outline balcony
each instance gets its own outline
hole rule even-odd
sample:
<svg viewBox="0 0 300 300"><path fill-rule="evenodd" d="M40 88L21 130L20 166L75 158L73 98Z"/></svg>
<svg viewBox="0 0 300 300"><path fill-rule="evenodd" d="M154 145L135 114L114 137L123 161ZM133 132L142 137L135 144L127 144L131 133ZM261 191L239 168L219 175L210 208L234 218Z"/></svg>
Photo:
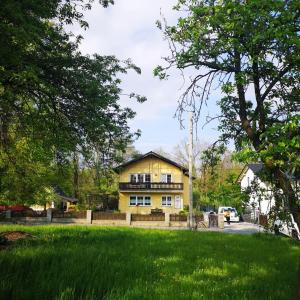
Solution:
<svg viewBox="0 0 300 300"><path fill-rule="evenodd" d="M132 191L133 190L183 190L183 183L151 183L138 183L124 182L120 182L119 185L119 190L121 191L128 190Z"/></svg>

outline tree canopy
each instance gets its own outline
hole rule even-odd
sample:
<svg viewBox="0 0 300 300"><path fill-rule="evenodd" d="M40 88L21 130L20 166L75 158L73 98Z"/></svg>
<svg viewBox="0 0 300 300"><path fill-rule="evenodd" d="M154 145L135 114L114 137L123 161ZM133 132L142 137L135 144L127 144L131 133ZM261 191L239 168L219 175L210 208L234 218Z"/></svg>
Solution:
<svg viewBox="0 0 300 300"><path fill-rule="evenodd" d="M287 197L285 204L296 218L299 213L299 204L291 179L286 173L299 174L300 140L300 120L299 83L300 59L299 51L300 13L300 0L255 0L251 1L237 0L212 1L208 0L180 0L174 9L182 12L183 15L174 26L158 22L158 26L162 29L169 42L171 55L165 59L167 64L156 68L154 73L162 79L167 78L169 68L175 67L181 70L193 69L193 77L180 102L179 113L191 106L198 114L203 103L210 100L211 87L219 87L223 95L217 100L222 113L212 120L219 119L220 141L227 142L233 139L243 161L261 160L274 179L275 185L282 190Z"/></svg>
<svg viewBox="0 0 300 300"><path fill-rule="evenodd" d="M74 152L79 152L82 158L90 160L94 158L103 164L115 159L118 153L124 150L128 142L138 136L139 132L131 132L127 122L136 115L131 109L122 107L119 102L121 92L119 75L132 69L140 74L140 69L129 60L121 62L115 56L83 55L79 49L81 37L65 31L64 26L77 21L83 28L89 27L83 17L83 10L91 8L92 1L79 0L21 1L3 0L1 4L0 19L0 156L0 167L1 177L14 175L20 181L30 174L20 153L27 153L27 163L32 163L31 169L37 170L35 163L42 164L47 169L53 164L69 160ZM0 188L1 194L7 197L13 189L4 182L10 182L3 177ZM130 92L129 98L135 98L142 103L145 98ZM114 1L99 1L105 8ZM26 193L28 198L34 191ZM21 152L17 148L22 145Z"/></svg>

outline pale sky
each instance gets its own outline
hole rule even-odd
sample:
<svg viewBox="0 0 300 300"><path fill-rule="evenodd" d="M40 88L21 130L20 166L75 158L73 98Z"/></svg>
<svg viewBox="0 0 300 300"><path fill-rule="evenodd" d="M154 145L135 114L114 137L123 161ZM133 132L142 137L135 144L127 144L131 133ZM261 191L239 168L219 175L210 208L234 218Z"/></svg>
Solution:
<svg viewBox="0 0 300 300"><path fill-rule="evenodd" d="M84 12L86 20L89 24L89 29L84 31L76 26L71 29L76 34L81 34L84 38L81 44L81 51L86 54L115 55L118 59L123 60L130 58L142 71L141 76L132 71L122 78L122 88L124 93L134 92L147 97L147 102L140 104L126 97L122 97L122 103L137 112L136 118L129 123L132 130L141 129L142 135L135 143L135 147L143 153L160 148L172 153L174 146L187 137L187 129L180 129L179 121L173 117L177 107L177 101L184 90L180 89L183 82L179 72L174 70L167 81L161 81L153 75L153 69L158 65L163 65L162 57L167 56L169 52L167 42L163 40L163 34L155 25L156 20L161 19L161 12L170 24L174 24L179 16L171 9L177 0L116 0L114 5L105 9L94 3L91 11ZM214 115L217 110L214 97L212 95L211 103L204 111L198 127L198 139L207 142L212 142L217 139L218 134L216 130L217 124L213 124L202 129L207 113Z"/></svg>

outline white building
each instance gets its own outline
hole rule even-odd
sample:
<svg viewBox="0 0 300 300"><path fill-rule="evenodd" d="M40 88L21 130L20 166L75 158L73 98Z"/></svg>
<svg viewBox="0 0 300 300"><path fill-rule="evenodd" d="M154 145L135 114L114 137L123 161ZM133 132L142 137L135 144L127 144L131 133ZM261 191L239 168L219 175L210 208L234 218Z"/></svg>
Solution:
<svg viewBox="0 0 300 300"><path fill-rule="evenodd" d="M250 195L250 199L249 203L250 207L262 214L268 214L271 208L271 207L275 205L275 201L272 195L271 189L269 184L262 181L259 177L259 172L261 172L264 164L259 163L246 165L237 179L240 184L243 191L248 190L251 186L255 188Z"/></svg>

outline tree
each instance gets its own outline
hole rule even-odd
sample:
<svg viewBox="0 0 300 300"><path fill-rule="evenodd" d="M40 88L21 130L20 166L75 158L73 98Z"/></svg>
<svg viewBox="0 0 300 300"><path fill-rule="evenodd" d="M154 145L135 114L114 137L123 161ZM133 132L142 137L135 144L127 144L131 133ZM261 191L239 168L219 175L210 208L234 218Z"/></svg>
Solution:
<svg viewBox="0 0 300 300"><path fill-rule="evenodd" d="M188 143L187 139L183 140L179 143L179 144L174 147L173 154L174 160L187 168L188 168L189 159L188 156ZM201 155L204 149L205 149L209 146L205 143L201 144L198 140L193 143L193 171L194 175L199 175L201 166Z"/></svg>
<svg viewBox="0 0 300 300"><path fill-rule="evenodd" d="M31 142L27 145L34 148L36 144L42 154L48 156L48 167L63 160L71 160L74 153L78 153L88 161L100 157L103 164L108 165L117 157L117 153L124 150L128 142L140 134L131 132L127 121L136 115L131 109L121 107L119 100L121 92L119 74L125 73L131 68L140 74L140 69L129 60L121 62L113 56L101 56L97 54L91 56L83 55L79 50L80 36L76 37L64 31L64 25L77 22L86 29L88 25L83 18L82 10L91 8L91 1L80 0L36 1L31 0L27 1L3 0L1 4L0 19L0 156L1 174L8 176L14 175L21 181L23 176L13 159L8 159L14 156L16 144L23 139ZM128 97L133 97L142 102L146 99L131 92ZM100 3L104 6L114 2L101 0ZM36 157L28 156L34 161ZM7 195L8 191L0 190Z"/></svg>
<svg viewBox="0 0 300 300"><path fill-rule="evenodd" d="M184 11L184 16L180 18L175 26L164 25L163 31L170 44L171 54L166 60L166 67L158 66L154 73L161 78L168 78L167 70L174 66L181 70L193 68L195 75L181 99L179 113L191 105L197 112L202 104L208 100L211 88L216 84L220 86L224 96L218 102L222 114L213 118L219 120L220 140L226 142L233 138L237 150L241 150L243 161L261 160L269 174L269 179L273 177L275 185L286 195L286 205L299 223L299 205L297 196L290 178L286 173L299 174L300 146L300 119L299 114L300 106L299 99L300 93L299 74L300 64L299 45L300 15L299 10L300 4L299 0L270 0L266 1L256 0L251 1L237 0L211 1L207 0L180 0L174 9ZM163 25L158 21L158 25L161 29Z"/></svg>
<svg viewBox="0 0 300 300"><path fill-rule="evenodd" d="M240 186L237 182L237 178L242 169L240 165L232 161L233 155L225 149L223 145L219 146L209 147L204 151L202 152L201 159L201 169L200 176L195 179L194 188L197 195L198 202L201 206L207 204L217 206L222 205L236 207L240 213L244 209L248 201L248 194L241 191Z"/></svg>

